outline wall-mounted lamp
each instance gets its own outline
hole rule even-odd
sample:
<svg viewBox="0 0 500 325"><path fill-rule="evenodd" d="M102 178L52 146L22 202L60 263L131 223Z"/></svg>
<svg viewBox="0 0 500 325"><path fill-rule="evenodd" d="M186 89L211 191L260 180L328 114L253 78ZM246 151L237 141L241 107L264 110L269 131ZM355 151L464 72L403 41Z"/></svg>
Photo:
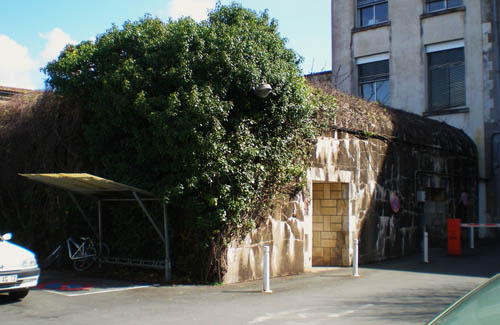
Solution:
<svg viewBox="0 0 500 325"><path fill-rule="evenodd" d="M259 97L261 98L265 98L271 93L272 89L271 85L266 83L264 83L262 84L254 90L255 94Z"/></svg>

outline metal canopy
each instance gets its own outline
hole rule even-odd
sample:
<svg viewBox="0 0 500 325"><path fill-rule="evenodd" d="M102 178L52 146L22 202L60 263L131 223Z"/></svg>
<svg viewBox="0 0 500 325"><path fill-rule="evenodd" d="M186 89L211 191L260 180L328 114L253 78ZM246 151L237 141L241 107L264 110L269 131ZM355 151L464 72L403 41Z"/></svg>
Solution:
<svg viewBox="0 0 500 325"><path fill-rule="evenodd" d="M67 192L94 234L98 238L100 245L102 242L102 201L133 201L137 202L143 212L163 242L165 247L165 262L160 262L126 258L101 258L101 261L118 264L132 265L165 269L165 276L167 281L171 280L171 268L168 239L168 232L167 211L165 206L162 202L163 210L163 232L158 226L144 205L142 201L161 201L150 192L86 173L44 173L42 174L18 174L31 180L59 188ZM98 230L97 232L75 197L74 193L93 197L98 200Z"/></svg>
<svg viewBox="0 0 500 325"><path fill-rule="evenodd" d="M86 173L45 173L41 174L18 174L31 180L39 182L68 191L84 195L94 196L98 199L107 201L114 200L118 201L125 200L135 201L136 200L132 193L136 192L141 200L158 200L152 193L127 185Z"/></svg>

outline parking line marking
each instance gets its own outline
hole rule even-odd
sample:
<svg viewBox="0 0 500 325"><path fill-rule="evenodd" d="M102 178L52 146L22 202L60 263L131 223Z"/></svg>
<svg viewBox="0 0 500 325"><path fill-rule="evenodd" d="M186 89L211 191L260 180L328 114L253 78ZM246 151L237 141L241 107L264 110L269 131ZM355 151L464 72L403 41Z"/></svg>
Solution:
<svg viewBox="0 0 500 325"><path fill-rule="evenodd" d="M90 292L76 293L70 293L60 292L52 290L48 290L44 289L43 290L47 292L64 296L68 297L72 297L90 295L105 293L115 292L124 291L143 288L152 287L151 285L145 285L141 286L138 286L122 288L119 288L104 290Z"/></svg>

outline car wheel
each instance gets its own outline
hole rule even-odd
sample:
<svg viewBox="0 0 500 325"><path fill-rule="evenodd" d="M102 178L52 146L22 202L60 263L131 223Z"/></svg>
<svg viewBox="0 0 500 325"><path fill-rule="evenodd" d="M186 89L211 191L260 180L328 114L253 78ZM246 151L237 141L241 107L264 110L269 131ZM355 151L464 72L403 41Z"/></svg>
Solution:
<svg viewBox="0 0 500 325"><path fill-rule="evenodd" d="M29 289L19 289L21 290L10 291L9 294L9 298L11 298L13 300L18 300L22 299L27 296L28 292L29 294Z"/></svg>

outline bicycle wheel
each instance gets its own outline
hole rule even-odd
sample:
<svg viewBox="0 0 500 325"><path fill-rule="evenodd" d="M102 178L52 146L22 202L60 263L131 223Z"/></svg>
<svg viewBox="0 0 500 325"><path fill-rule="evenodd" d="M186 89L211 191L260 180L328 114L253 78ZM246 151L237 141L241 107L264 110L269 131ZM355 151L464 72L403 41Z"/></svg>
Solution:
<svg viewBox="0 0 500 325"><path fill-rule="evenodd" d="M43 269L45 269L52 265L60 256L62 249L62 245L59 245L41 262L40 267Z"/></svg>
<svg viewBox="0 0 500 325"><path fill-rule="evenodd" d="M95 248L91 247L87 247L89 248L86 248L85 253L89 256L87 257L80 258L73 260L73 268L77 271L84 271L88 269L95 263L96 258L96 252Z"/></svg>

